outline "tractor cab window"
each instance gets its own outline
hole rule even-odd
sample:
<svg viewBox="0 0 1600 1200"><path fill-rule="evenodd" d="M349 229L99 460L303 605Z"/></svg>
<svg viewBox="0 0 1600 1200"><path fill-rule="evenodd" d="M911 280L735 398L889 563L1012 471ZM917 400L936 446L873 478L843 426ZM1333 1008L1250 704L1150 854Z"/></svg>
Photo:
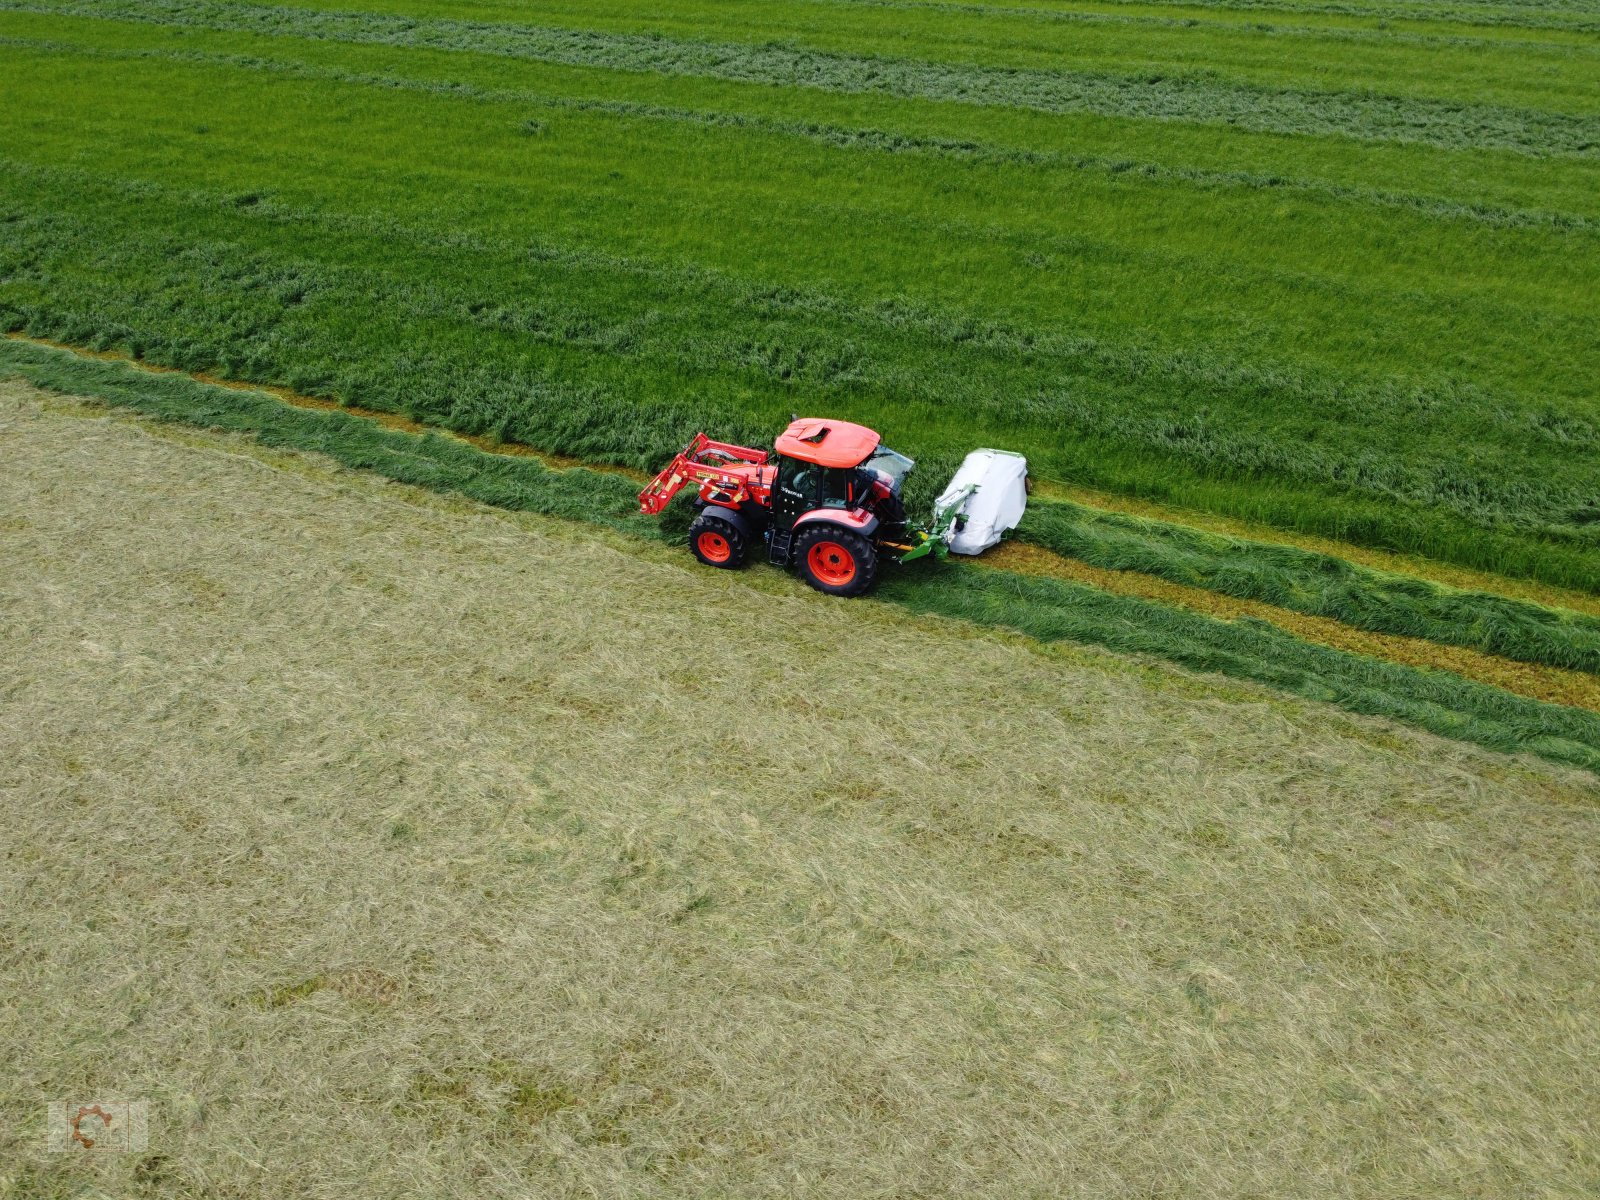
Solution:
<svg viewBox="0 0 1600 1200"><path fill-rule="evenodd" d="M818 507L833 507L846 508L851 506L851 488L853 472L836 468L826 468L819 465L785 457L780 459L778 487L786 502L794 507L797 513Z"/></svg>
<svg viewBox="0 0 1600 1200"><path fill-rule="evenodd" d="M778 484L781 491L798 504L814 505L823 469L817 465L783 457L780 461Z"/></svg>
<svg viewBox="0 0 1600 1200"><path fill-rule="evenodd" d="M880 445L863 466L869 469L887 476L895 486L902 484L905 478L915 466L915 461L884 446Z"/></svg>
<svg viewBox="0 0 1600 1200"><path fill-rule="evenodd" d="M846 508L851 507L854 490L854 470L827 468L824 473L818 497L819 506Z"/></svg>

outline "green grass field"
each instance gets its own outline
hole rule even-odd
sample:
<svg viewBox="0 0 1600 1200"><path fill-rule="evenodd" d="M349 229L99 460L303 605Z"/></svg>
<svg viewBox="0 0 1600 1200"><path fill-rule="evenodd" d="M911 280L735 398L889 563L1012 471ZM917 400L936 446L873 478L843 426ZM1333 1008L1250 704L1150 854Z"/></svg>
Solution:
<svg viewBox="0 0 1600 1200"><path fill-rule="evenodd" d="M698 428L761 442L797 407L864 419L927 464L926 486L977 443L1026 451L1038 474L1585 589L1600 582L1599 378L1600 8L1587 4L1205 4L671 3L646 13L625 3L222 3L0 0L0 60L9 100L0 119L0 323L36 334L329 396L599 461L655 465Z"/></svg>

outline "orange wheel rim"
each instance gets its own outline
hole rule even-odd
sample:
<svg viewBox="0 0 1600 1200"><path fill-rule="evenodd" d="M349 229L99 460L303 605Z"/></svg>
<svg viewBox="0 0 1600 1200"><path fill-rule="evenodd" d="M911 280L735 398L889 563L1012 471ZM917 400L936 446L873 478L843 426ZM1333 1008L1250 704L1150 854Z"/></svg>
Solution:
<svg viewBox="0 0 1600 1200"><path fill-rule="evenodd" d="M821 541L814 544L808 552L808 564L813 575L823 582L832 586L841 586L849 583L856 575L856 565L854 557L846 547L831 541Z"/></svg>
<svg viewBox="0 0 1600 1200"><path fill-rule="evenodd" d="M727 539L721 534L707 531L699 536L698 544L701 554L707 559L713 562L720 563L728 561L732 554L732 549Z"/></svg>

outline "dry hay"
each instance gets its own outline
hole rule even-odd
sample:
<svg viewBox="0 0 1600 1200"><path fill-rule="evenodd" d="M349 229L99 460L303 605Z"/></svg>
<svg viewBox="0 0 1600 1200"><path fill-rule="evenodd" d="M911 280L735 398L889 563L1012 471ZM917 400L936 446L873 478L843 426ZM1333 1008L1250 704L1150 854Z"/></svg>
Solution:
<svg viewBox="0 0 1600 1200"><path fill-rule="evenodd" d="M1581 1193L1596 1187L1595 786L1588 778L1168 669L826 599L779 575L737 582L658 548L440 498L211 435L76 413L17 384L0 384L0 616L9 653L0 666L0 795L7 834L0 886L0 963L16 1003L0 1010L0 1193L273 1197L380 1195L1305 1195ZM150 1151L137 1157L40 1154L43 1102L110 1092L152 1102Z"/></svg>

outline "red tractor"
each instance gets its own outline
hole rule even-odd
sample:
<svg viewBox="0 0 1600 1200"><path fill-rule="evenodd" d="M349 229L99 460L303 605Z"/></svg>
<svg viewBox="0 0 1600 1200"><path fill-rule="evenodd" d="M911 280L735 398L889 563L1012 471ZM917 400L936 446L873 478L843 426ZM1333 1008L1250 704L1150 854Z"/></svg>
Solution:
<svg viewBox="0 0 1600 1200"><path fill-rule="evenodd" d="M900 489L914 461L881 445L879 433L862 426L834 419L798 418L776 439L776 453L716 442L699 433L639 495L641 512L658 515L687 483L697 484L699 512L689 530L689 547L702 562L718 568L738 568L763 544L770 563L786 568L794 564L810 585L832 595L857 596L874 585L883 558L909 559L928 553L935 546L927 533L909 528Z"/></svg>

